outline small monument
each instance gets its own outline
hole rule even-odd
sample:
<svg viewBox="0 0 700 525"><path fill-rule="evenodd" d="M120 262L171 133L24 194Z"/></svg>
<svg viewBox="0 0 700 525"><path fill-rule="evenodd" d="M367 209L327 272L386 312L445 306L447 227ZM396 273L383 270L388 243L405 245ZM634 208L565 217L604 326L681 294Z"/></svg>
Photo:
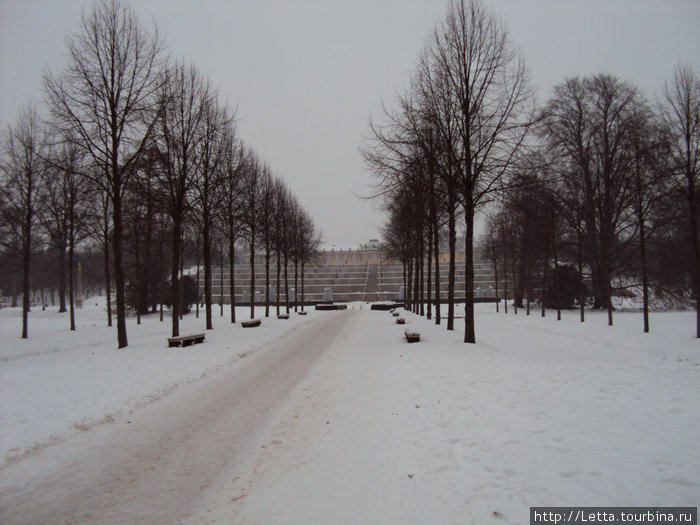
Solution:
<svg viewBox="0 0 700 525"><path fill-rule="evenodd" d="M328 287L324 287L323 290L323 301L325 302L332 303L333 301L333 295L332 288Z"/></svg>

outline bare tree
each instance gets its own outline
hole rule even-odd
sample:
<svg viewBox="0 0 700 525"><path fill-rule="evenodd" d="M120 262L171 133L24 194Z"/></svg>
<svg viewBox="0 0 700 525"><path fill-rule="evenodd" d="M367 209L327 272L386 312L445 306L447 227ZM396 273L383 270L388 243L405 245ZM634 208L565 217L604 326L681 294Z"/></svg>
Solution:
<svg viewBox="0 0 700 525"><path fill-rule="evenodd" d="M431 84L441 88L428 91L439 97L434 107L450 107L451 114L447 115L441 111L435 112L438 120L452 119L456 135L452 141L444 144L457 177L466 226L465 243L465 343L475 343L473 288L474 269L473 264L474 219L476 211L503 183L504 178L515 161L528 133L534 106L534 95L529 83L529 76L523 59L509 40L505 23L478 0L452 0L449 5L446 17L438 25L429 41L427 53L432 69L430 73L436 80ZM448 97L452 102L446 103Z"/></svg>
<svg viewBox="0 0 700 525"><path fill-rule="evenodd" d="M255 267L255 252L260 240L258 236L262 230L261 209L265 188L265 167L255 152L250 148L246 151L243 171L242 198L242 219L245 229L249 250L250 276L250 319L254 318L256 276Z"/></svg>
<svg viewBox="0 0 700 525"><path fill-rule="evenodd" d="M299 220L300 228L299 236L300 244L297 250L301 268L301 311L304 311L305 293L305 267L307 263L311 261L321 242L322 236L320 231L318 231L310 215L303 209Z"/></svg>
<svg viewBox="0 0 700 525"><path fill-rule="evenodd" d="M672 83L666 86L659 104L662 123L670 148L669 172L671 178L686 202L689 216L690 234L693 249L694 265L694 294L696 302L696 337L700 338L700 171L700 80L690 66L682 65L676 69Z"/></svg>
<svg viewBox="0 0 700 525"><path fill-rule="evenodd" d="M155 121L155 101L161 85L162 42L155 27L150 31L141 25L134 11L119 0L102 0L82 14L79 29L67 38L68 60L60 74L56 75L49 71L44 73L44 90L56 127L88 155L98 169L84 174L95 182L110 198L113 217L113 248L116 288L118 347L122 348L128 345L125 315L125 286L122 247L123 240L122 207L123 194L134 165L148 144Z"/></svg>
<svg viewBox="0 0 700 525"><path fill-rule="evenodd" d="M275 202L274 219L273 242L276 258L276 314L280 316L281 292L281 273L282 265L281 260L284 255L286 261L287 245L287 240L284 235L284 231L287 212L287 208L289 204L289 193L282 179L276 178L274 182Z"/></svg>
<svg viewBox="0 0 700 525"><path fill-rule="evenodd" d="M76 245L88 236L89 231L88 226L93 211L92 200L94 194L88 180L79 174L86 171L81 150L71 141L56 146L48 153L44 199L46 212L44 216L44 226L51 238L55 240L60 253L59 260L61 265L60 276L65 288L66 260L67 253L68 283L68 291L70 314L70 329L75 331L74 269Z"/></svg>
<svg viewBox="0 0 700 525"><path fill-rule="evenodd" d="M544 120L544 131L548 148L557 155L565 168L562 172L563 186L572 196L564 201L575 205L568 215L575 216L580 212L597 307L607 308L609 325L613 325L612 277L626 259L628 244L632 237L629 229L633 226L631 203L633 184L631 173L634 147L632 141L643 120L646 109L645 101L637 88L611 75L601 74L592 77L569 79L555 88L554 97L548 102Z"/></svg>
<svg viewBox="0 0 700 525"><path fill-rule="evenodd" d="M261 182L262 186L261 197L259 208L260 227L262 239L262 244L265 254L265 291L264 295L265 307L265 317L269 317L270 301L270 262L272 253L275 219L276 195L275 188L275 181L268 166L264 165L262 171L262 178Z"/></svg>
<svg viewBox="0 0 700 525"><path fill-rule="evenodd" d="M23 110L14 126L8 126L3 150L4 157L0 166L1 170L3 194L1 202L2 219L13 233L2 241L6 248L16 248L22 263L22 291L23 295L22 338L28 338L28 316L30 309L30 269L35 228L39 221L42 213L40 196L45 182L45 151L46 145L45 132L33 107Z"/></svg>
<svg viewBox="0 0 700 525"><path fill-rule="evenodd" d="M235 245L242 233L243 228L242 205L242 192L244 161L244 147L236 138L235 130L230 123L224 131L224 160L221 166L221 172L219 181L220 201L220 219L219 226L223 235L228 241L229 280L231 305L231 323L236 323L235 307L236 303L235 292Z"/></svg>
<svg viewBox="0 0 700 525"><path fill-rule="evenodd" d="M204 264L204 286L206 329L212 329L212 232L218 209L221 192L215 191L220 172L219 168L224 160L224 133L228 126L230 118L224 108L219 105L216 94L212 93L211 97L205 101L202 118L202 137L198 145L198 155L199 159L198 168L194 181L194 204L195 216L201 232Z"/></svg>
<svg viewBox="0 0 700 525"><path fill-rule="evenodd" d="M200 162L199 148L203 135L202 128L205 111L212 95L209 82L201 76L195 67L179 63L168 69L166 81L162 85L157 133L158 139L158 151L161 167L159 174L164 208L172 219L172 263L171 267L172 337L179 336L179 321L181 313L181 289L180 276L183 254L183 237L186 214L190 211L192 197L191 192Z"/></svg>

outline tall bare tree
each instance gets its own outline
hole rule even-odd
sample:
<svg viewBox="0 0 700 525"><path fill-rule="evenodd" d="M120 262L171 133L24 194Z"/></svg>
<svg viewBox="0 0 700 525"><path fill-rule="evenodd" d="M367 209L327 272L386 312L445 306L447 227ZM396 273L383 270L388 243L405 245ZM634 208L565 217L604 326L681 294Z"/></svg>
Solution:
<svg viewBox="0 0 700 525"><path fill-rule="evenodd" d="M45 170L46 146L45 131L39 120L36 110L30 107L21 111L16 123L8 127L4 142L3 155L0 166L0 172L2 193L0 210L4 224L11 230L8 237L2 236L5 247L17 250L22 263L22 290L23 296L22 313L22 338L28 338L28 317L30 309L30 269L32 254L33 238L36 234L36 227L42 214L40 197L45 183Z"/></svg>
<svg viewBox="0 0 700 525"><path fill-rule="evenodd" d="M172 337L178 336L181 311L181 281L180 276L183 254L183 239L186 215L191 211L192 201L192 189L202 159L199 148L204 135L202 130L206 109L211 100L212 92L210 84L195 68L179 62L168 69L160 94L160 104L157 131L158 143L157 147L161 166L159 173L164 208L172 220L172 263L171 267Z"/></svg>
<svg viewBox="0 0 700 525"><path fill-rule="evenodd" d="M237 140L234 127L229 123L224 133L224 161L222 165L218 188L220 192L220 219L219 226L228 243L229 287L230 287L231 313L230 319L232 323L236 323L235 270L235 245L242 233L243 228L242 205L242 192L244 161L244 146Z"/></svg>
<svg viewBox="0 0 700 525"><path fill-rule="evenodd" d="M669 167L671 178L685 201L689 215L690 235L693 249L694 263L694 294L696 302L696 337L700 339L700 130L700 79L689 65L681 65L676 69L672 83L666 86L659 104L663 127L670 146L670 160Z"/></svg>
<svg viewBox="0 0 700 525"><path fill-rule="evenodd" d="M220 172L220 166L224 161L224 133L228 126L230 118L224 107L219 104L216 93L212 93L211 97L205 102L202 118L202 137L198 147L199 164L194 183L194 204L195 216L201 232L204 264L204 285L206 329L212 329L212 232L214 228L221 192L215 190Z"/></svg>
<svg viewBox="0 0 700 525"><path fill-rule="evenodd" d="M256 277L255 266L255 251L260 240L258 236L261 228L260 209L265 186L262 162L253 150L249 149L246 154L245 167L243 173L243 221L249 249L250 277L250 318L254 319Z"/></svg>
<svg viewBox="0 0 700 525"><path fill-rule="evenodd" d="M44 189L45 201L44 226L51 238L56 240L60 253L61 277L65 276L67 267L68 273L68 291L70 315L70 330L76 330L75 318L74 271L76 246L89 234L88 224L93 213L92 199L94 194L87 178L79 174L86 171L82 154L72 141L54 146L53 151L48 152L46 178Z"/></svg>
<svg viewBox="0 0 700 525"><path fill-rule="evenodd" d="M505 22L478 0L452 0L449 5L445 19L439 23L428 43L428 57L432 68L431 75L439 81L440 90L432 89L428 92L438 96L436 107L445 107L445 102L439 99L451 99L450 114L436 112L438 120L453 119L456 130L455 140L445 144L457 177L466 226L465 241L465 343L475 343L473 290L474 222L476 210L504 183L504 178L517 158L529 130L534 108L534 94L530 86L528 70L516 47L510 42Z"/></svg>
<svg viewBox="0 0 700 525"><path fill-rule="evenodd" d="M67 140L71 140L91 158L98 170L84 173L110 197L113 220L113 246L117 307L117 324L118 346L122 348L128 345L126 325L125 292L122 246L123 241L122 202L126 185L135 164L149 143L156 116L156 100L163 78L160 73L163 62L162 41L155 27L149 30L140 23L134 10L118 0L100 0L82 14L78 30L67 37L67 63L58 75L46 70L44 77L44 88L48 104L56 126Z"/></svg>
<svg viewBox="0 0 700 525"><path fill-rule="evenodd" d="M611 75L599 74L591 77L569 79L556 87L545 111L544 130L548 148L557 155L564 168L561 174L564 187L572 196L563 200L581 209L569 210L572 217L580 212L597 306L608 310L608 324L613 325L612 277L626 260L628 244L632 237L629 230L635 226L632 217L634 138L638 129L643 125L647 110L646 103L637 88Z"/></svg>

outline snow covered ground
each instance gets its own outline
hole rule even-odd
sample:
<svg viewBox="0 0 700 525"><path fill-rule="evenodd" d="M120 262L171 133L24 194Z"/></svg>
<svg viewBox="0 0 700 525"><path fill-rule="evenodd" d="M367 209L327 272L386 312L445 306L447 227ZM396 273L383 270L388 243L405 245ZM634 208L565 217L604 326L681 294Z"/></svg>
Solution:
<svg viewBox="0 0 700 525"><path fill-rule="evenodd" d="M463 345L460 320L454 333L406 311L407 328L421 332L421 343L405 344L402 330L388 312L371 312L357 304L347 323L280 412L279 419L249 458L222 471L219 481L201 494L201 506L193 511L192 523L527 523L530 505L697 506L700 484L700 344L694 337L695 312L656 313L651 316L652 334L642 334L639 313L618 313L611 328L604 313L588 312L586 324L578 323L578 312L564 312L564 319L496 313L492 304L477 304L477 345ZM308 320L294 315L289 321L267 320L259 330L243 330L215 317L215 330L207 332L207 344L184 349L166 349L164 342L170 325L151 319L129 325L130 347L116 351L113 330L103 327L100 309L80 311L79 331L72 334L66 330L67 320L50 311L32 313L29 341L20 341L18 311L0 310L0 441L4 462L16 463L32 451L133 411L156 407L159 399L181 385L239 363L256 348L293 330L303 330ZM204 325L192 315L185 317L185 333ZM312 312L309 319L339 313Z"/></svg>
<svg viewBox="0 0 700 525"><path fill-rule="evenodd" d="M238 324L230 326L230 308L224 307L224 317L220 317L218 305L214 311L214 330L207 331L205 344L178 349L166 347L171 330L170 314L166 310L164 321L160 323L158 315L145 316L139 326L134 318L127 318L129 347L117 350L116 328L107 327L104 297L85 300L85 308L77 311L77 331L70 332L68 313L58 314L56 308L36 309L30 313L28 340L21 340L21 310L17 308L0 309L0 457L2 465L103 422L108 422L155 401L182 385L205 377L231 365L261 345L279 338L309 319L292 314L289 320L278 320L274 316L255 329L244 329ZM180 334L204 332L204 311L197 320L193 312L183 317ZM248 319L250 309L237 308L237 321ZM264 317L264 308L257 307L256 317ZM325 313L312 311L311 316L319 316Z"/></svg>

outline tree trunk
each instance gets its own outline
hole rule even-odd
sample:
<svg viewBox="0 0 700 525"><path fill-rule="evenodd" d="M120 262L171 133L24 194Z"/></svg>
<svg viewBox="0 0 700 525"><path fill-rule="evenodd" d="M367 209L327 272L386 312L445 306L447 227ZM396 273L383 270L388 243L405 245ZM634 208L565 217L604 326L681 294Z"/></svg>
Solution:
<svg viewBox="0 0 700 525"><path fill-rule="evenodd" d="M420 279L419 292L420 314L421 316L425 316L425 292L424 287L425 283L424 262L424 243L421 237L420 250Z"/></svg>
<svg viewBox="0 0 700 525"><path fill-rule="evenodd" d="M23 225L24 233L24 240L22 260L23 276L23 297L22 320L22 338L28 338L28 317L30 310L30 272L31 250L31 211L31 203L28 204L29 209L25 218L25 224Z"/></svg>
<svg viewBox="0 0 700 525"><path fill-rule="evenodd" d="M455 285L456 257L456 223L454 207L451 202L448 221L449 237L449 262L448 285L448 309L447 330L454 330Z"/></svg>
<svg viewBox="0 0 700 525"><path fill-rule="evenodd" d="M414 266L414 289L413 308L413 312L417 314L419 313L420 293L420 253L418 249L416 256Z"/></svg>
<svg viewBox="0 0 700 525"><path fill-rule="evenodd" d="M213 329L212 278L212 268L213 266L211 248L211 237L210 226L206 217L207 213L204 218L204 222L202 230L203 257L204 267L204 285L205 307L205 321L207 330ZM223 306L223 295L220 302ZM223 275L221 277L223 281Z"/></svg>
<svg viewBox="0 0 700 525"><path fill-rule="evenodd" d="M408 297L408 283L407 278L408 274L408 270L406 260L402 261L403 273L403 279L402 284L404 300L404 310L408 310L409 306Z"/></svg>
<svg viewBox="0 0 700 525"><path fill-rule="evenodd" d="M281 297L280 299L281 285L281 263L280 252L278 248L276 251L276 315L280 316L280 305Z"/></svg>
<svg viewBox="0 0 700 525"><path fill-rule="evenodd" d="M516 295L517 286L517 278L516 259L515 254L512 258L512 268L513 290L514 296L513 311L514 315L517 315L518 307Z"/></svg>
<svg viewBox="0 0 700 525"><path fill-rule="evenodd" d="M427 314L426 316L428 320L432 319L432 250L433 242L432 230L431 228L428 237L427 264Z"/></svg>
<svg viewBox="0 0 700 525"><path fill-rule="evenodd" d="M508 268L507 251L505 247L503 249L504 278L503 276L504 282L504 313L508 314Z"/></svg>
<svg viewBox="0 0 700 525"><path fill-rule="evenodd" d="M284 260L284 271L285 293L286 313L289 314L290 309L289 302L289 298L288 275L288 259L285 253Z"/></svg>
<svg viewBox="0 0 700 525"><path fill-rule="evenodd" d="M250 319L254 319L255 297L255 248L254 250L255 242L255 230L251 231L250 250L250 293Z"/></svg>
<svg viewBox="0 0 700 525"><path fill-rule="evenodd" d="M473 238L474 232L474 211L472 206L468 206L465 212L466 221L465 254L465 328L464 343L475 343L474 292Z"/></svg>
<svg viewBox="0 0 700 525"><path fill-rule="evenodd" d="M201 296L200 291L200 254L199 237L197 237L196 244L196 263L197 267L196 276L197 298L195 316L198 320L199 318L200 300Z"/></svg>
<svg viewBox="0 0 700 525"><path fill-rule="evenodd" d="M180 243L179 268L179 273L180 291L179 298L180 302L179 317L180 320L183 320L184 316L185 305L184 298L184 288L182 285L182 280L184 273L184 248L185 244L184 233L183 231Z"/></svg>
<svg viewBox="0 0 700 525"><path fill-rule="evenodd" d="M648 283L646 252L646 234L643 216L640 212L640 245L641 267L642 276L643 298L643 315L644 333L648 333L650 329L649 324L649 306Z"/></svg>
<svg viewBox="0 0 700 525"><path fill-rule="evenodd" d="M270 301L269 291L270 287L270 251L269 240L266 244L265 265L265 318L269 317Z"/></svg>
<svg viewBox="0 0 700 525"><path fill-rule="evenodd" d="M696 192L694 182L691 177L688 177L688 192L689 202L690 224L695 264L694 266L695 282L696 318L696 338L700 338L700 234L698 231L699 222L698 215L698 209ZM690 161L690 144L688 143L687 152Z"/></svg>
<svg viewBox="0 0 700 525"><path fill-rule="evenodd" d="M294 311L297 312L298 310L298 292L297 294L298 288L298 262L295 258L294 265L294 282L295 286L294 301Z"/></svg>
<svg viewBox="0 0 700 525"><path fill-rule="evenodd" d="M104 256L104 269L105 287L107 307L107 314L108 326L111 327L112 325L112 315L111 292L110 260L109 240L105 237Z"/></svg>
<svg viewBox="0 0 700 525"><path fill-rule="evenodd" d="M179 337L179 318L181 299L179 274L181 226L179 218L174 218L173 222L172 241L172 251L171 285L172 321L172 337Z"/></svg>
<svg viewBox="0 0 700 525"><path fill-rule="evenodd" d="M494 278L495 288L496 308L496 312L499 313L499 302L500 304L499 292L498 267L496 250L494 249L492 253L494 266Z"/></svg>
<svg viewBox="0 0 700 525"><path fill-rule="evenodd" d="M561 322L561 300L559 284L559 278L558 255L557 245L553 240L554 267L555 269L554 277L555 299L557 306L557 320Z"/></svg>
<svg viewBox="0 0 700 525"><path fill-rule="evenodd" d="M139 248L139 244L138 234L136 234L134 241L135 254L136 290L136 308L137 324L140 325L141 323L141 307L142 297L141 295L142 279ZM72 260L71 262L71 273L72 271Z"/></svg>
<svg viewBox="0 0 700 525"><path fill-rule="evenodd" d="M441 325L440 287L441 280L440 275L440 263L439 240L439 226L436 222L433 226L433 230L434 242L433 246L435 257L435 325Z"/></svg>
<svg viewBox="0 0 700 525"><path fill-rule="evenodd" d="M117 310L117 328L118 348L124 348L128 346L126 322L125 293L125 280L123 266L122 244L123 238L121 199L118 193L122 187L118 175L114 175L115 179L114 186L113 202L114 206L113 215L113 242L116 292ZM114 164L116 170L119 164Z"/></svg>
<svg viewBox="0 0 700 525"><path fill-rule="evenodd" d="M220 245L219 253L220 257L219 259L220 263L220 317L224 317L224 283L223 279L224 263L224 250L222 245Z"/></svg>
<svg viewBox="0 0 700 525"><path fill-rule="evenodd" d="M583 282L583 257L582 250L582 236L579 228L577 231L577 240L578 262L578 266L580 282L579 298L580 316L580 322L585 322L585 304L586 300L584 287Z"/></svg>
<svg viewBox="0 0 700 525"><path fill-rule="evenodd" d="M231 323L236 323L236 314L235 307L236 303L235 292L235 240L232 236L229 240L229 266L230 288L231 310Z"/></svg>
<svg viewBox="0 0 700 525"><path fill-rule="evenodd" d="M68 275L69 309L70 307L70 331L76 331L75 316L75 300L74 277L74 243L71 239L69 248L68 259L69 270Z"/></svg>
<svg viewBox="0 0 700 525"><path fill-rule="evenodd" d="M546 251L545 253L542 276L542 281L541 304L541 317L546 317L546 289L547 283L548 257L549 254Z"/></svg>
<svg viewBox="0 0 700 525"><path fill-rule="evenodd" d="M59 298L59 313L63 313L67 311L66 300L66 248L65 243L62 239L58 248L59 252L59 286L58 290Z"/></svg>
<svg viewBox="0 0 700 525"><path fill-rule="evenodd" d="M411 312L412 308L412 296L413 290L412 286L413 282L413 259L409 256L407 267L407 284L405 296L406 302L405 309Z"/></svg>
<svg viewBox="0 0 700 525"><path fill-rule="evenodd" d="M305 262L302 258L301 273L301 309L302 313L304 311L305 293Z"/></svg>

